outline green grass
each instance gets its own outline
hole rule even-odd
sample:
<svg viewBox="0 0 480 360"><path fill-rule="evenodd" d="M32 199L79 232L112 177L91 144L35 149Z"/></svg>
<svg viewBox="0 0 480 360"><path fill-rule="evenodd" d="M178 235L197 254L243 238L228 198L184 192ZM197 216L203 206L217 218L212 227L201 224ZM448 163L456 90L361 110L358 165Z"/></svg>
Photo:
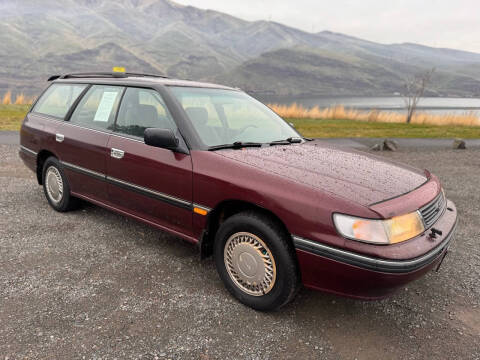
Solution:
<svg viewBox="0 0 480 360"><path fill-rule="evenodd" d="M300 133L307 137L318 138L349 137L375 137L382 138L391 137L414 138L480 138L480 127L460 126L442 126L394 123L365 122L350 120L299 119L287 119L287 121L292 122ZM20 130L21 123L30 107L30 105L0 105L0 130Z"/></svg>
<svg viewBox="0 0 480 360"><path fill-rule="evenodd" d="M314 138L331 138L366 137L385 138L389 137L410 138L480 138L480 127L474 126L443 126L397 123L364 122L352 120L334 120L312 119L285 119L294 124L297 130L304 136Z"/></svg>
<svg viewBox="0 0 480 360"><path fill-rule="evenodd" d="M24 118L30 107L30 105L0 105L0 131L5 130L14 130L18 131Z"/></svg>

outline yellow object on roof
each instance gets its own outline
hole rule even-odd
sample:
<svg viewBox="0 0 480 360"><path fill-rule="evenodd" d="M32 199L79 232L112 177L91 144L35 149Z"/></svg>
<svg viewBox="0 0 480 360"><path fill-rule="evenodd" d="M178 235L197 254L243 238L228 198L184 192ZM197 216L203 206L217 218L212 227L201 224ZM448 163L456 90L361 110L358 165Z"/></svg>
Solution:
<svg viewBox="0 0 480 360"><path fill-rule="evenodd" d="M114 72L121 73L125 73L126 71L124 67L113 67L112 71Z"/></svg>

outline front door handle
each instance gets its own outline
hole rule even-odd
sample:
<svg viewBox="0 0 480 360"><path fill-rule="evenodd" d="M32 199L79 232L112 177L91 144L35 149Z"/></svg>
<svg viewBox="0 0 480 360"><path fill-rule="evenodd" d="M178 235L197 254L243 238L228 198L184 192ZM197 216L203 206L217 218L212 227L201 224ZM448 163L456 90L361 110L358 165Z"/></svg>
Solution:
<svg viewBox="0 0 480 360"><path fill-rule="evenodd" d="M55 137L56 141L60 143L64 141L64 135L59 133L56 133Z"/></svg>
<svg viewBox="0 0 480 360"><path fill-rule="evenodd" d="M122 159L124 156L124 151L119 149L111 148L111 157L118 159Z"/></svg>

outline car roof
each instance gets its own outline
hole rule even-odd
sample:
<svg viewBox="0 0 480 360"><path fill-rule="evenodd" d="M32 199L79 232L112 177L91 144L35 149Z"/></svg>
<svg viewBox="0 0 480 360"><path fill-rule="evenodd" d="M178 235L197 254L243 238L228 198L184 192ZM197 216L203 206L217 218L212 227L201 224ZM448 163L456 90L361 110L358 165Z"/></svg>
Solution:
<svg viewBox="0 0 480 360"><path fill-rule="evenodd" d="M173 86L212 88L231 90L238 90L240 89L212 83L210 83L197 81L168 78L160 75L136 74L131 74L127 73L123 75L118 75L106 73L80 73L78 74L73 74L57 75L51 76L48 80L53 82L78 83L101 84L133 85L144 86L148 85L152 86L156 85Z"/></svg>

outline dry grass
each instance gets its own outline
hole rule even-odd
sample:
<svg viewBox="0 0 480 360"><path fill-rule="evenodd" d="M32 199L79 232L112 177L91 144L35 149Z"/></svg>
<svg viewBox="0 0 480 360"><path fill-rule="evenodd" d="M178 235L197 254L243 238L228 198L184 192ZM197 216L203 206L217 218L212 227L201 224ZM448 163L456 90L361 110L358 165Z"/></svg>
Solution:
<svg viewBox="0 0 480 360"><path fill-rule="evenodd" d="M20 129L22 121L24 118L30 107L30 105L4 105L0 104L0 131L5 130L10 130L17 131Z"/></svg>
<svg viewBox="0 0 480 360"><path fill-rule="evenodd" d="M11 91L7 91L2 98L1 104L6 105L13 105L11 104L20 105L29 105L33 103L34 99L34 97L29 97L25 96L23 93L16 94L16 96L14 102L12 99L12 93Z"/></svg>
<svg viewBox="0 0 480 360"><path fill-rule="evenodd" d="M369 111L363 111L351 109L346 109L342 106L338 106L326 108L320 108L316 106L312 108L306 108L295 103L291 105L268 104L269 107L282 117L286 118L307 119L354 120L368 122L395 123L406 123L406 115L399 113L373 110ZM480 126L480 117L473 112L469 112L464 114L443 114L439 115L423 113L416 113L412 119L412 124L463 126Z"/></svg>
<svg viewBox="0 0 480 360"><path fill-rule="evenodd" d="M10 105L11 103L11 91L7 91L3 97L2 102L3 105Z"/></svg>

